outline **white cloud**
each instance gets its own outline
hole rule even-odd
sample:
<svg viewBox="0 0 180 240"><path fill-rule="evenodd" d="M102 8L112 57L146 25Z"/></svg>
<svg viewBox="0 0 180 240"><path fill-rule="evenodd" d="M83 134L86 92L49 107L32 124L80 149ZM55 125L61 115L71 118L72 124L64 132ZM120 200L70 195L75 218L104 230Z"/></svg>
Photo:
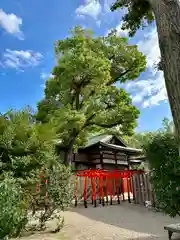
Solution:
<svg viewBox="0 0 180 240"><path fill-rule="evenodd" d="M24 38L24 36L21 30L20 31L20 27L22 24L22 19L14 14L12 13L9 14L5 13L1 8L0 10L0 26L4 29L10 34L12 34L17 37L21 40L25 39Z"/></svg>
<svg viewBox="0 0 180 240"><path fill-rule="evenodd" d="M139 50L144 53L147 57L147 65L149 69L153 72L155 71L154 66L156 64L160 61L160 51L158 41L158 37L157 32L155 27L152 31L147 34L144 35L144 39L142 39L139 43L138 41Z"/></svg>
<svg viewBox="0 0 180 240"><path fill-rule="evenodd" d="M75 10L77 16L89 16L95 19L96 21L99 15L100 15L101 11L102 8L100 3L99 0L85 0L85 3L84 4L79 6L76 10L76 12Z"/></svg>
<svg viewBox="0 0 180 240"><path fill-rule="evenodd" d="M40 74L40 78L44 80L46 80L53 77L54 76L50 73L41 72L43 73Z"/></svg>
<svg viewBox="0 0 180 240"><path fill-rule="evenodd" d="M126 30L128 29L122 30L122 26L123 22L119 22L121 23L117 26L116 25L117 34L121 36L128 37L128 32L130 31Z"/></svg>
<svg viewBox="0 0 180 240"><path fill-rule="evenodd" d="M139 104L143 107L145 108L148 107L155 105L159 105L162 101L166 101L168 98L167 99L167 94L165 84L163 73L163 72L158 71L152 78L149 78L145 80L139 80L130 82L125 86L126 90L130 92L132 95L133 103L135 104Z"/></svg>
<svg viewBox="0 0 180 240"><path fill-rule="evenodd" d="M111 5L116 1L113 0L104 0L104 12L106 13L111 12L111 8L110 10Z"/></svg>
<svg viewBox="0 0 180 240"><path fill-rule="evenodd" d="M155 64L157 64L160 60L160 53L157 33L155 28L147 34L145 34L143 39L139 42L138 43L139 50L145 54L147 58L147 65L149 73L150 73L147 79L134 81L128 83L125 87L132 95L133 102L136 104L140 104L144 108L153 106L154 105L158 105L162 102L168 100L165 84L163 72L159 71L155 68Z"/></svg>
<svg viewBox="0 0 180 240"><path fill-rule="evenodd" d="M105 35L106 37L112 30L116 29L114 30L117 30L117 36L126 37L128 37L128 30L124 29L126 30L122 30L122 23L123 23L121 20L120 24L118 24L115 28L109 29Z"/></svg>
<svg viewBox="0 0 180 240"><path fill-rule="evenodd" d="M23 71L24 68L30 67L34 67L38 65L42 59L43 57L41 53L32 51L33 50L25 50L27 51L19 50L21 51L7 49L6 50L3 56L3 66L8 68L12 68Z"/></svg>

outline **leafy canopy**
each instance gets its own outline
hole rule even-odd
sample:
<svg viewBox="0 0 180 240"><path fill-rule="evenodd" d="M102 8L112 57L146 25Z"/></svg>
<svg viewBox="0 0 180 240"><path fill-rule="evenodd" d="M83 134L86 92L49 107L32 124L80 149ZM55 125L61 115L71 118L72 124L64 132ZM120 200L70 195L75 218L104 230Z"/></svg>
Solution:
<svg viewBox="0 0 180 240"><path fill-rule="evenodd" d="M118 0L112 5L111 10L114 11L119 8L127 8L128 11L127 12L123 17L123 24L122 29L128 29L129 31L129 35L132 36L135 34L138 29L142 27L143 28L148 24L153 22L154 20L154 16L150 2L147 0Z"/></svg>
<svg viewBox="0 0 180 240"><path fill-rule="evenodd" d="M145 70L146 64L145 56L139 52L136 45L129 45L127 38L117 36L116 32L112 32L106 37L94 37L90 30L85 30L80 27L75 27L71 32L71 36L63 40L57 41L55 45L57 64L52 71L53 77L46 82L45 95L45 99L38 104L38 108L37 119L43 122L53 122L65 146L76 139L76 143L85 143L88 132L109 128L119 127L119 131L123 134L131 134L136 126L136 122L139 112L136 107L132 105L131 99L124 89L114 86L118 82L123 83L129 80L133 80L137 78L141 72Z"/></svg>
<svg viewBox="0 0 180 240"><path fill-rule="evenodd" d="M15 179L21 181L25 184L28 184L28 181L35 180L38 175L39 178L39 171L43 168L51 164L54 158L54 150L53 141L56 137L55 132L52 127L49 123L45 124L35 123L35 119L31 110L30 109L26 109L22 111L11 111L5 114L0 116L0 173L1 179L4 178L4 174L8 173L12 175Z"/></svg>
<svg viewBox="0 0 180 240"><path fill-rule="evenodd" d="M175 138L174 131L172 131L172 123L168 119L164 119L163 123L163 127L152 135L148 140L142 144L148 161L151 172L151 178L153 186L155 191L156 197L157 202L162 211L171 216L174 217L177 215L180 215L180 190L179 186L180 168L180 162L177 139Z"/></svg>

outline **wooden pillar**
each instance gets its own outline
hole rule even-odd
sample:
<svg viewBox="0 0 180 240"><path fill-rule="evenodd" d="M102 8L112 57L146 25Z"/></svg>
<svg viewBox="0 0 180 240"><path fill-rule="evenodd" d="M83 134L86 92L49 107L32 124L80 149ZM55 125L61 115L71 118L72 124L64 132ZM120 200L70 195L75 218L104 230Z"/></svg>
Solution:
<svg viewBox="0 0 180 240"><path fill-rule="evenodd" d="M73 153L72 169L75 170L76 170L76 162L75 157L76 159L76 153Z"/></svg>
<svg viewBox="0 0 180 240"><path fill-rule="evenodd" d="M100 160L101 170L103 167L103 151L101 151L101 145L100 148Z"/></svg>

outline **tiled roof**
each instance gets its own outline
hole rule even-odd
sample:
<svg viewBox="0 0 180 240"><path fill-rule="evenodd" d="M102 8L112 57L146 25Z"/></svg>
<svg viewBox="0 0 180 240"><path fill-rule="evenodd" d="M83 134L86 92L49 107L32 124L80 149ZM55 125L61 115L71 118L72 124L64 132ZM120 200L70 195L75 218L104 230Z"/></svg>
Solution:
<svg viewBox="0 0 180 240"><path fill-rule="evenodd" d="M113 149L122 150L126 151L130 153L140 153L138 154L143 153L143 150L142 149L138 149L134 148L126 147L121 146L112 144L102 143L103 146L108 147Z"/></svg>
<svg viewBox="0 0 180 240"><path fill-rule="evenodd" d="M89 147L98 143L109 143L110 140L114 137L116 136L105 134L100 134L98 135L93 136L88 139L88 143L84 146L80 147L81 148L85 148ZM126 146L126 145L122 139L118 137L117 138L122 144L122 145Z"/></svg>
<svg viewBox="0 0 180 240"><path fill-rule="evenodd" d="M93 136L88 139L88 142L85 147L88 147L95 144L99 142L104 142L104 143L111 139L113 136L111 135L104 134L101 134Z"/></svg>

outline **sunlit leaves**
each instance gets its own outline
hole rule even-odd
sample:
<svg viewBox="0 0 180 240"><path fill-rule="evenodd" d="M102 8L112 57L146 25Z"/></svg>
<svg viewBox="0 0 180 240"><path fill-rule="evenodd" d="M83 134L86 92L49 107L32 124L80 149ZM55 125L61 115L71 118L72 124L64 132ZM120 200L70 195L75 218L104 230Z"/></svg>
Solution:
<svg viewBox="0 0 180 240"><path fill-rule="evenodd" d="M54 150L54 146L53 142L56 138L56 134L53 127L48 123L44 124L36 123L34 118L32 112L25 110L21 111L12 111L7 114L0 117L0 127L1 131L0 136L0 172L2 177L4 173L8 172L12 173L15 178L20 179L24 181L29 178L36 178L37 174L37 170L39 170L43 167L48 164L53 160Z"/></svg>
<svg viewBox="0 0 180 240"><path fill-rule="evenodd" d="M137 50L137 46L128 44L128 39L120 37L113 33L106 37L94 37L93 32L77 27L71 30L71 36L63 40L57 41L55 45L57 64L54 68L53 72L53 77L46 82L45 94L45 98L38 106L38 116L40 120L44 122L49 121L56 127L56 130L64 145L68 146L72 139L76 139L76 144L83 144L86 142L88 133L95 130L100 131L103 129L112 129L118 125L120 133L132 134L135 127L139 112L132 104L130 96L125 91L114 86L118 82L125 82L128 80L133 80L137 78L141 72L145 70L146 64L145 56Z"/></svg>
<svg viewBox="0 0 180 240"><path fill-rule="evenodd" d="M179 180L180 174L180 161L177 142L173 133L168 131L165 129L164 133L162 130L152 137L148 143L146 143L144 147L149 164L152 171L152 181L156 195L157 201L164 212L168 214L173 217L180 214L180 200L179 202L180 196Z"/></svg>
<svg viewBox="0 0 180 240"><path fill-rule="evenodd" d="M138 29L142 27L142 28L148 24L153 22L154 20L154 14L153 14L151 6L148 0L136 0L138 1L132 0L117 0L113 5L111 8L112 11L114 11L119 8L127 8L128 12L123 16L123 20L124 22L122 28L122 29L126 29L129 30L129 35L132 36L135 34Z"/></svg>

